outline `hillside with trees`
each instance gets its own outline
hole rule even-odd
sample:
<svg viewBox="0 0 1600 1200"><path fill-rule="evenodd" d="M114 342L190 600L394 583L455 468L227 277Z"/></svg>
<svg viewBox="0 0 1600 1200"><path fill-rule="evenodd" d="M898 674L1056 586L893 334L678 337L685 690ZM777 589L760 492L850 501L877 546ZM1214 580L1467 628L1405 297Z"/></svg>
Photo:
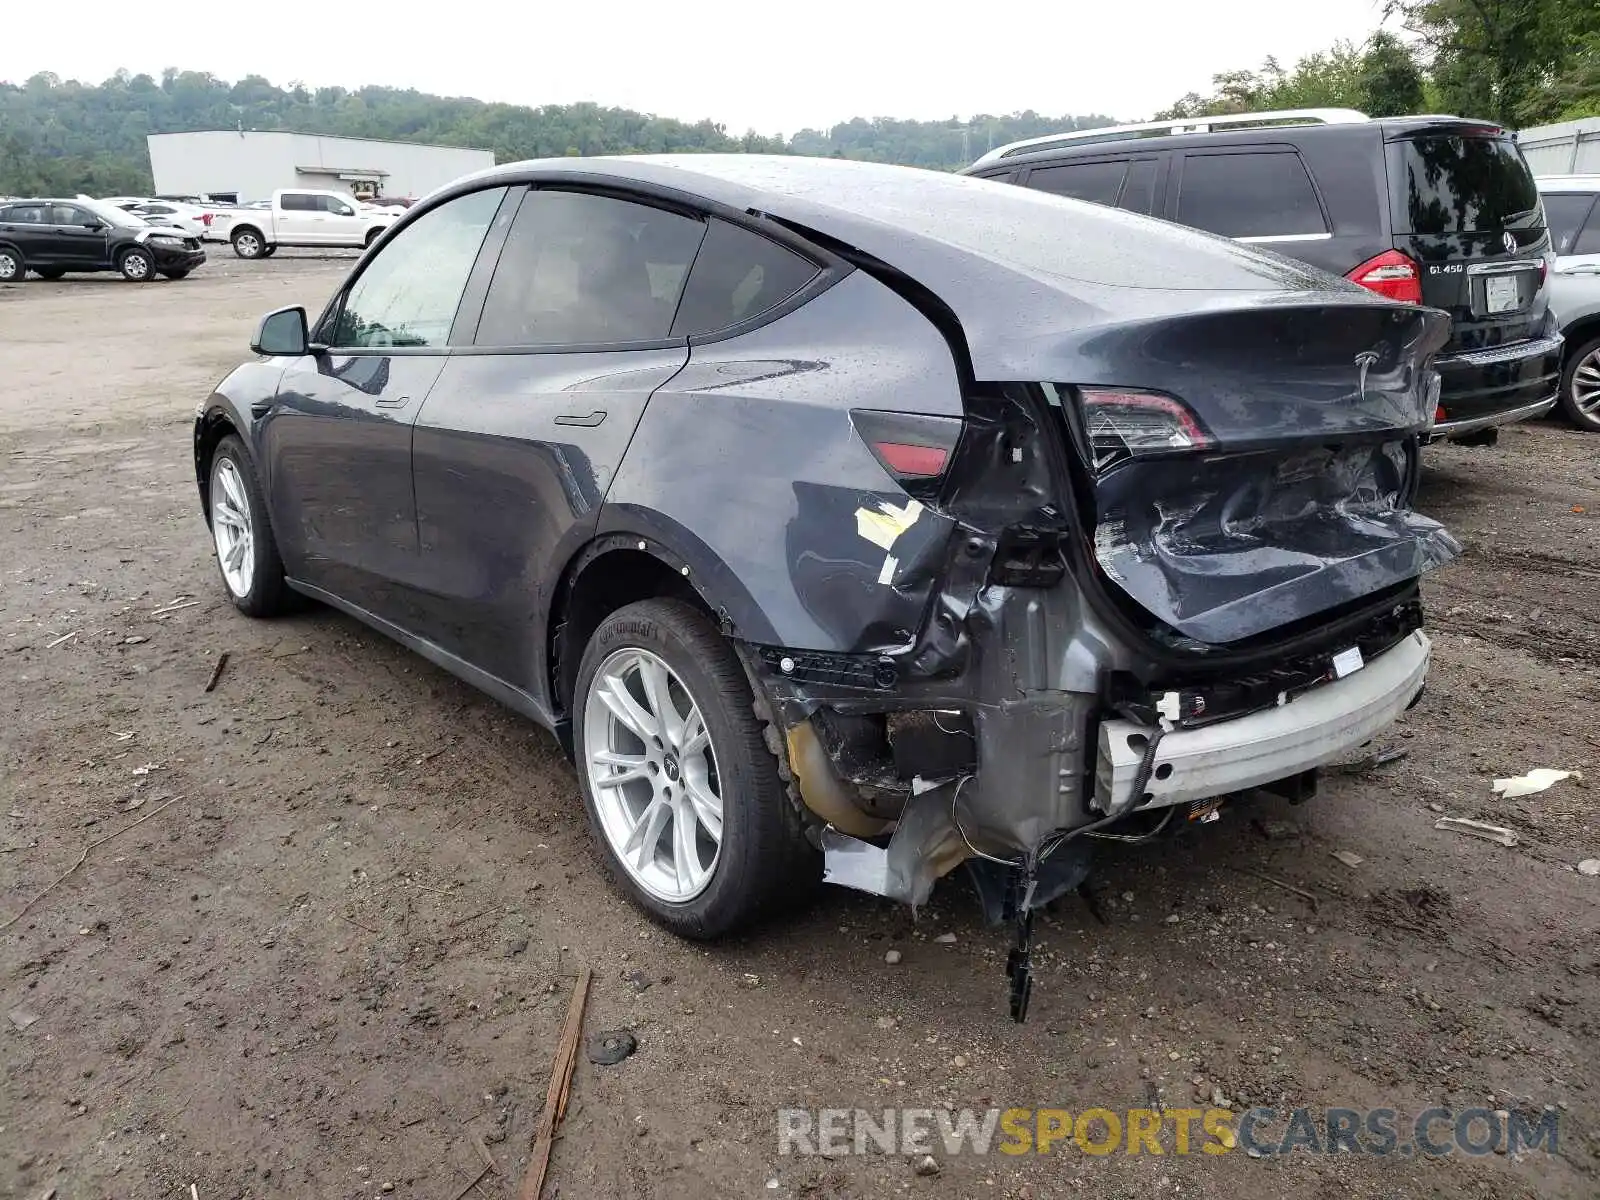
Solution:
<svg viewBox="0 0 1600 1200"><path fill-rule="evenodd" d="M1165 115L1177 117L1303 107L1351 107L1378 117L1423 111L1485 117L1515 129L1600 114L1600 4L1593 0L1387 0L1383 14L1408 36L1380 30L1361 46L1345 41L1286 68L1270 57L1258 70L1240 69L1215 74L1211 94L1185 94Z"/></svg>
<svg viewBox="0 0 1600 1200"><path fill-rule="evenodd" d="M1111 123L1109 117L1045 117L1031 112L1008 116L978 116L963 125L954 121L852 120L827 131L805 130L786 140L750 132L739 135L708 119L693 123L593 104L516 106L374 86L356 89L280 87L257 75L232 83L199 72L168 69L160 79L121 72L100 84L87 84L41 73L20 84L0 83L0 194L140 194L151 189L146 134L212 129L283 130L487 148L501 161L552 156L627 153L730 151L835 155L949 169L959 168L988 147L1031 135Z"/></svg>

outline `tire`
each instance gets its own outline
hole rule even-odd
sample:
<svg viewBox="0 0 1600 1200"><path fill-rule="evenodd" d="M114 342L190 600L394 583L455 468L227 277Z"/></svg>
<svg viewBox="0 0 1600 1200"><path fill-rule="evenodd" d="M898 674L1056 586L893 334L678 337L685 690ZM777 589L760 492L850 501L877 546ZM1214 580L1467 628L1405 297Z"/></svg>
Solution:
<svg viewBox="0 0 1600 1200"><path fill-rule="evenodd" d="M252 260L263 257L266 246L261 234L253 228L247 227L235 231L230 238L236 256L242 259Z"/></svg>
<svg viewBox="0 0 1600 1200"><path fill-rule="evenodd" d="M218 442L207 468L210 525L220 573L231 602L241 611L253 617L268 617L291 610L292 601L262 492L252 463L237 435L229 435ZM245 550L234 559L241 533L247 544Z"/></svg>
<svg viewBox="0 0 1600 1200"><path fill-rule="evenodd" d="M263 247L260 256L262 258L271 258L277 251L279 247L275 244L270 244Z"/></svg>
<svg viewBox="0 0 1600 1200"><path fill-rule="evenodd" d="M364 240L364 248L369 248L381 237L384 230L380 229L374 229L369 231Z"/></svg>
<svg viewBox="0 0 1600 1200"><path fill-rule="evenodd" d="M605 618L590 640L580 665L573 704L577 771L592 830L618 887L656 921L679 936L703 941L729 934L808 894L821 873L821 858L807 843L754 710L750 685L736 654L702 612L679 600L654 599L629 604ZM648 734L662 694L674 714L660 742L633 732L636 727ZM706 737L704 749L692 749L697 737L684 738L697 711ZM720 841L700 814L720 810ZM649 854L629 850L631 835L652 843ZM677 844L680 831L687 833L691 866Z"/></svg>
<svg viewBox="0 0 1600 1200"><path fill-rule="evenodd" d="M140 247L134 247L122 252L117 261L117 266L124 278L133 282L147 282L155 277L154 259L150 252Z"/></svg>
<svg viewBox="0 0 1600 1200"><path fill-rule="evenodd" d="M1600 336L1589 340L1567 354L1561 381L1560 404L1567 417L1579 428L1593 432L1600 432Z"/></svg>
<svg viewBox="0 0 1600 1200"><path fill-rule="evenodd" d="M24 282L26 270L25 260L20 252L10 247L0 247L0 284Z"/></svg>
<svg viewBox="0 0 1600 1200"><path fill-rule="evenodd" d="M63 278L66 273L65 269L52 267L50 268L35 268L35 273L42 279L48 281L57 281Z"/></svg>
<svg viewBox="0 0 1600 1200"><path fill-rule="evenodd" d="M162 273L167 279L175 281L181 280L187 278L190 273L190 269L178 269L176 270L163 271Z"/></svg>

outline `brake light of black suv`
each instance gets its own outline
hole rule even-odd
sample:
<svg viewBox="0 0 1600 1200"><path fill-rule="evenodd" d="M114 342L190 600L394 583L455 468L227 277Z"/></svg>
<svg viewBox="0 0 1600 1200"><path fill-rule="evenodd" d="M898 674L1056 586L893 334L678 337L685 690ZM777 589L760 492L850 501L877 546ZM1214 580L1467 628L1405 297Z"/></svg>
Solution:
<svg viewBox="0 0 1600 1200"><path fill-rule="evenodd" d="M1368 260L1347 273L1346 278L1369 290L1393 300L1420 305L1423 299L1420 267L1404 253L1391 249Z"/></svg>

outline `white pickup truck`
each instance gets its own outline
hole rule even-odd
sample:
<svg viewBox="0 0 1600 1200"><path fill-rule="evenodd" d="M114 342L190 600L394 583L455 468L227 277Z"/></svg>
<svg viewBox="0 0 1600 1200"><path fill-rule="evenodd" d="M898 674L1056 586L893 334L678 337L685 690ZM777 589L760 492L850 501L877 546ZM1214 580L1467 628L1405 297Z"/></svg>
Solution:
<svg viewBox="0 0 1600 1200"><path fill-rule="evenodd" d="M396 213L369 208L352 198L333 191L283 189L274 193L270 208L220 209L213 218L210 237L229 240L239 258L251 259L269 257L281 246L362 248L368 246L398 218Z"/></svg>

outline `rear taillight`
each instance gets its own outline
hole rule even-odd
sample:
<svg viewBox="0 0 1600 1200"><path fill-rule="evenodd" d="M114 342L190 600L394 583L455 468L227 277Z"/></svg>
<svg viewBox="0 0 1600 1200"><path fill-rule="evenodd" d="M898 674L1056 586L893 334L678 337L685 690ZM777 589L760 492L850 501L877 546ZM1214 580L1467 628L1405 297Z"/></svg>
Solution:
<svg viewBox="0 0 1600 1200"><path fill-rule="evenodd" d="M1376 293L1397 301L1415 304L1422 304L1421 272L1417 264L1399 251L1389 250L1363 263L1347 274L1346 278Z"/></svg>
<svg viewBox="0 0 1600 1200"><path fill-rule="evenodd" d="M1123 460L1212 448L1214 440L1192 411L1181 402L1169 396L1138 391L1085 388L1079 392L1096 471L1100 473Z"/></svg>
<svg viewBox="0 0 1600 1200"><path fill-rule="evenodd" d="M958 418L865 409L856 409L850 414L856 430L888 473L909 493L920 498L928 498L936 493L961 435L964 423Z"/></svg>
<svg viewBox="0 0 1600 1200"><path fill-rule="evenodd" d="M200 214L200 220L204 225L208 227L211 225L213 218L213 214L209 212Z"/></svg>

